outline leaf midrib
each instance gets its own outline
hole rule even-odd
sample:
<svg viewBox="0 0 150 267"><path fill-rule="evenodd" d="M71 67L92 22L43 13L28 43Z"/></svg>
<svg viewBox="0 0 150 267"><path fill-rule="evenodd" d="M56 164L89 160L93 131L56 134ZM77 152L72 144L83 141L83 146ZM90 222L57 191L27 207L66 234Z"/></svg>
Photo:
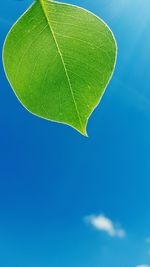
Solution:
<svg viewBox="0 0 150 267"><path fill-rule="evenodd" d="M51 24L48 12L44 2L46 1L44 0L39 0L40 3L45 17L49 26L49 28L53 37L54 41L58 51L58 53L60 56L64 69L65 73L68 83L71 93L72 97L75 107L76 111L81 127L82 130L85 135L86 135L80 115L77 104L75 99L73 90L71 82L69 76L66 66L63 56L63 55L60 49L55 33Z"/></svg>

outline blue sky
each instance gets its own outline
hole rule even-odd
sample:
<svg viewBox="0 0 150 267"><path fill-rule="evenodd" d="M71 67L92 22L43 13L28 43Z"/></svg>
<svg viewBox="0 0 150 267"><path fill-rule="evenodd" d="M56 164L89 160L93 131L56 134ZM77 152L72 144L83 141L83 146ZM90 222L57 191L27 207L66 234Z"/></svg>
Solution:
<svg viewBox="0 0 150 267"><path fill-rule="evenodd" d="M62 125L45 121L30 114L20 105L7 81L0 60L0 205L0 266L5 267L100 267L149 267L150 263L150 145L150 78L149 70L150 54L150 18L149 14L150 6L150 0L139 0L135 1L127 0L97 0L93 1L70 0L66 2L82 6L95 13L108 23L116 37L118 45L118 59L115 73L98 108L96 109L89 122L88 129L89 138L85 138L69 127ZM32 2L26 1L5 0L1 3L0 14L0 44L1 50L6 35L10 27Z"/></svg>

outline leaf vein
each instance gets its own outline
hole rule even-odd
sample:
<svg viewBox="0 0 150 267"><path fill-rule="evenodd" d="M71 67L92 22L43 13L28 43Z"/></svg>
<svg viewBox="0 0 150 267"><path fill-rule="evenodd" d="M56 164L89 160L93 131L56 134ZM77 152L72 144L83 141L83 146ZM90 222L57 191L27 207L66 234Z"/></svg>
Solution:
<svg viewBox="0 0 150 267"><path fill-rule="evenodd" d="M45 16L50 29L55 43L59 54L63 65L66 76L68 83L71 93L72 97L75 107L79 121L83 132L85 132L84 129L82 121L80 115L77 104L75 98L72 86L67 70L63 56L61 51L56 37L49 18L47 9L44 2L45 2L44 0L40 0L40 3L43 10L43 12Z"/></svg>

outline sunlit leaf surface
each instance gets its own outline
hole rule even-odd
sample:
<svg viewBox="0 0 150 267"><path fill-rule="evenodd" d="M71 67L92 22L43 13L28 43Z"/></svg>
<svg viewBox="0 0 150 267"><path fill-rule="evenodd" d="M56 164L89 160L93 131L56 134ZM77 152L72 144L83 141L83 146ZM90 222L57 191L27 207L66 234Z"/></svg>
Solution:
<svg viewBox="0 0 150 267"><path fill-rule="evenodd" d="M69 125L76 129L84 135L86 135L86 128L88 119L93 110L97 106L112 75L116 59L116 43L112 33L105 23L93 14L81 8L67 4L44 0L34 1L33 4L11 29L6 39L3 52L4 67L9 81L16 95L23 105L32 113L48 120L64 123Z"/></svg>

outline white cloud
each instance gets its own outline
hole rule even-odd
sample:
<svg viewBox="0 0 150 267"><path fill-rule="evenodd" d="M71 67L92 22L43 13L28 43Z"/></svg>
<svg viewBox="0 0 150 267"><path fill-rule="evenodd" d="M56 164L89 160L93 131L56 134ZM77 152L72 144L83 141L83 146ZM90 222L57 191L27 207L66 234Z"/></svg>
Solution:
<svg viewBox="0 0 150 267"><path fill-rule="evenodd" d="M150 237L148 237L144 240L148 243L150 243Z"/></svg>
<svg viewBox="0 0 150 267"><path fill-rule="evenodd" d="M150 265L147 265L144 264L136 266L137 267L150 267Z"/></svg>
<svg viewBox="0 0 150 267"><path fill-rule="evenodd" d="M93 227L99 231L103 231L107 233L109 236L113 237L117 237L121 238L125 237L125 230L123 229L118 225L112 222L113 221L103 215L92 215L87 217L86 216L86 221L92 225Z"/></svg>

